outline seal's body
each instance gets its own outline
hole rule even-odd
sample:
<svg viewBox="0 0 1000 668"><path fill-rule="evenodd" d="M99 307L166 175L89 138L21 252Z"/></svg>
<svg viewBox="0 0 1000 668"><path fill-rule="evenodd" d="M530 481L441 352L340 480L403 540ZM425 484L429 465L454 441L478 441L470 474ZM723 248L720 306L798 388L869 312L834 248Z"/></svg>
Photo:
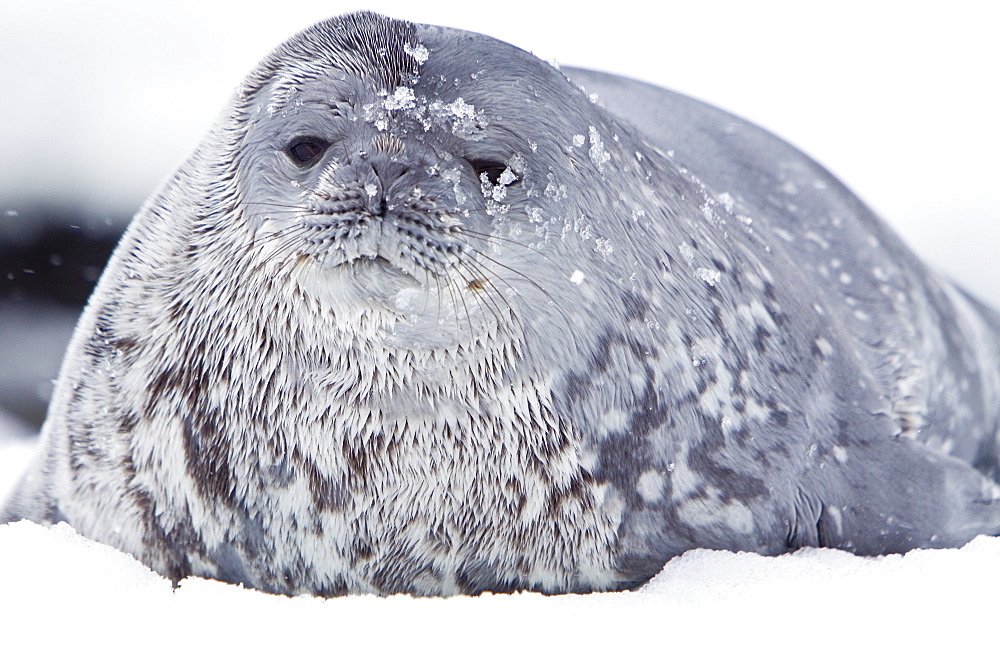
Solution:
<svg viewBox="0 0 1000 668"><path fill-rule="evenodd" d="M320 23L281 46L251 74L193 157L147 204L129 228L87 307L67 355L42 438L43 453L6 506L2 519L66 520L81 533L125 550L175 580L194 573L275 592L331 595L352 592L440 594L529 589L552 592L624 589L648 580L671 557L696 546L775 554L812 544L874 554L961 544L978 534L1000 531L996 476L1000 411L1000 319L924 268L868 209L811 160L750 124L683 97L623 79L572 69L567 74L604 100L597 105L560 72L508 44L461 31L403 23L364 13Z"/></svg>

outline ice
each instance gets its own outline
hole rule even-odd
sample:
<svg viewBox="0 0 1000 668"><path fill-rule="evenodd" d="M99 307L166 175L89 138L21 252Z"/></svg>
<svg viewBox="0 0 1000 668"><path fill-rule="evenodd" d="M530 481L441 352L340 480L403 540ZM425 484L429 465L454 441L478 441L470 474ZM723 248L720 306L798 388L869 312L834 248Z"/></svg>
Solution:
<svg viewBox="0 0 1000 668"><path fill-rule="evenodd" d="M523 155L516 153L509 159L509 168L514 171L515 174L522 176L526 173L527 166L527 162Z"/></svg>
<svg viewBox="0 0 1000 668"><path fill-rule="evenodd" d="M482 193L485 199L486 211L490 216L501 216L509 211L509 205L503 203L506 198L507 192L507 188L504 182L503 175L510 171L508 167L501 176L499 183L495 185L491 182L488 175L484 173L480 175L480 184ZM516 177L507 182L512 183Z"/></svg>
<svg viewBox="0 0 1000 668"><path fill-rule="evenodd" d="M694 262L694 253L693 249L690 245L683 241L678 247L679 251L686 262L690 265Z"/></svg>
<svg viewBox="0 0 1000 668"><path fill-rule="evenodd" d="M590 145L589 154L590 158L593 164L598 168L599 172L603 173L605 164L611 159L610 153L605 150L603 142L598 131L595 126L589 126L589 133Z"/></svg>
<svg viewBox="0 0 1000 668"><path fill-rule="evenodd" d="M460 206L466 203L467 198L464 191L461 187L463 176L461 169L454 167L441 172L441 176L444 181L452 184L454 195L455 193L456 204Z"/></svg>
<svg viewBox="0 0 1000 668"><path fill-rule="evenodd" d="M485 114L477 110L473 105L466 103L461 96L449 104L434 102L430 105L431 112L439 118L450 120L455 135L461 138L474 139L481 137L488 124Z"/></svg>
<svg viewBox="0 0 1000 668"><path fill-rule="evenodd" d="M426 131L434 127L446 129L460 138L475 140L483 138L485 130L489 123L484 112L467 103L460 97L452 101L430 100L423 96L416 96L413 89L405 86L399 86L391 93L382 90L379 102L366 104L362 106L363 118L374 125L380 131L387 131L393 123L398 124L398 132L405 135L408 128L418 128Z"/></svg>
<svg viewBox="0 0 1000 668"><path fill-rule="evenodd" d="M548 182L544 190L544 196L551 198L554 201L559 201L568 197L568 192L565 184L556 184L553 173L548 173Z"/></svg>
<svg viewBox="0 0 1000 668"><path fill-rule="evenodd" d="M405 52L413 57L421 65L425 63L429 57L429 53L427 48L421 44L412 45L410 44L404 44L403 48Z"/></svg>
<svg viewBox="0 0 1000 668"><path fill-rule="evenodd" d="M613 245L609 239L602 237L595 238L595 248L600 255L606 260L612 254L614 249Z"/></svg>
<svg viewBox="0 0 1000 668"><path fill-rule="evenodd" d="M731 215L734 213L735 201L734 197L729 192L720 193L717 198L718 202L723 206L727 213Z"/></svg>
<svg viewBox="0 0 1000 668"><path fill-rule="evenodd" d="M695 271L696 276L697 276L710 286L715 286L717 281L721 278L721 273L717 270L710 269L703 267L698 267Z"/></svg>
<svg viewBox="0 0 1000 668"><path fill-rule="evenodd" d="M412 88L400 86L395 89L391 95L387 95L383 102L383 108L388 111L411 109L416 108L416 99Z"/></svg>

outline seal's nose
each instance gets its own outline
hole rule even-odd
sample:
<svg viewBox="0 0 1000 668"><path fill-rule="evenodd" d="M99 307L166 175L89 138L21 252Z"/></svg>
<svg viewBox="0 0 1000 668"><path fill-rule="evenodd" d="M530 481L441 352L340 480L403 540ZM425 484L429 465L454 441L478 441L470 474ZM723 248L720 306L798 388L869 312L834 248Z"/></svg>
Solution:
<svg viewBox="0 0 1000 668"><path fill-rule="evenodd" d="M388 209L387 198L387 193L391 193L395 190L393 186L398 183L403 176L409 172L409 167L396 156L387 156L383 154L379 154L370 159L367 164L371 174L374 178L366 182L365 186L370 198L372 212L380 216Z"/></svg>
<svg viewBox="0 0 1000 668"><path fill-rule="evenodd" d="M339 176L348 180L354 180L362 185L369 197L369 210L375 215L382 215L391 208L390 202L394 196L400 193L401 188L399 184L402 178L411 171L412 160L408 160L403 142L389 132L377 134L372 140L368 149L358 151L356 159L351 161L349 171Z"/></svg>

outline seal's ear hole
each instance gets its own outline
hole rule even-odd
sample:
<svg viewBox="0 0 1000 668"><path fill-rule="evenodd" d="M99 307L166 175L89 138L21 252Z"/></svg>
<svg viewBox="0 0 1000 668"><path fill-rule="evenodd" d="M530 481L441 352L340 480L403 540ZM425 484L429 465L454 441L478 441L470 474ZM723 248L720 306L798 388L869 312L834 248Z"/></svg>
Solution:
<svg viewBox="0 0 1000 668"><path fill-rule="evenodd" d="M493 186L509 186L516 183L521 179L508 166L503 163L490 160L483 160L469 159L470 164L480 177L480 179L486 181Z"/></svg>
<svg viewBox="0 0 1000 668"><path fill-rule="evenodd" d="M299 167L310 167L317 163L331 144L323 139L311 136L300 136L292 139L285 148L285 153L294 164Z"/></svg>

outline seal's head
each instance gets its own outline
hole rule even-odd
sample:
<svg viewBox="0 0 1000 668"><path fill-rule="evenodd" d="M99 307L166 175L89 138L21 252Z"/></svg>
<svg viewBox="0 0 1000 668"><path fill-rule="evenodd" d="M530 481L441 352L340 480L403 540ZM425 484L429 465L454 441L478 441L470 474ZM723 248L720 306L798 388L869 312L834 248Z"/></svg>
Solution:
<svg viewBox="0 0 1000 668"><path fill-rule="evenodd" d="M544 248L553 237L569 235L592 251L610 252L604 234L583 230L594 223L593 209L603 209L599 224L614 226L614 214L624 219L643 206L619 202L600 185L603 169L617 150L626 157L615 180L643 175L637 157L616 145L618 129L565 77L526 52L496 40L449 29L415 25L365 13L333 19L306 30L278 49L251 75L225 115L216 142L198 166L207 201L216 208L200 221L196 246L211 245L207 221L224 218L217 231L229 246L237 238L247 261L244 289L261 276L286 282L329 314L337 330L406 349L457 347L496 328L517 339L522 331L520 294L544 308L542 328L568 323L559 292L579 267L566 264L579 249Z"/></svg>

